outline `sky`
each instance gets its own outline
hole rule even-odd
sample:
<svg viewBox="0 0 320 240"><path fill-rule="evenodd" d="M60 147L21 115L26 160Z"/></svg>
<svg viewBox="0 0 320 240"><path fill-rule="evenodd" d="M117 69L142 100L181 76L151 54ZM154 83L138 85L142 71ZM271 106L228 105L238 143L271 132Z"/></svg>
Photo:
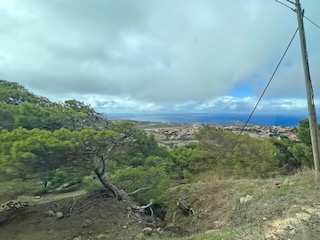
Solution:
<svg viewBox="0 0 320 240"><path fill-rule="evenodd" d="M0 79L18 82L37 94L45 96L55 101L62 101L68 99L78 99L104 113L151 112L195 112L218 113L247 113L251 111L273 72L297 27L297 18L295 12L273 0L121 0L82 0L72 1L52 0L48 1L30 0L0 0ZM258 108L259 113L298 113L307 112L305 87L299 39L297 35ZM320 102L320 30L305 19L305 26L311 74L316 103ZM310 0L300 0L306 16L316 23L320 25L320 1ZM285 0L285 4L292 5Z"/></svg>

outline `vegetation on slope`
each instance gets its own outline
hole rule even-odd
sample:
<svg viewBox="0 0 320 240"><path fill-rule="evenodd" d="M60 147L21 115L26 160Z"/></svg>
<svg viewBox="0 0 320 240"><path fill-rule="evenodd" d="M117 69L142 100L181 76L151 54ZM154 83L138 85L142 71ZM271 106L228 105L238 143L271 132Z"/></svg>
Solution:
<svg viewBox="0 0 320 240"><path fill-rule="evenodd" d="M170 201L174 201L174 207L178 197L189 197L190 203L200 211L204 211L204 199L209 192L208 200L216 190L225 195L217 208L232 207L234 203L227 193L233 195L232 199L237 199L244 191L235 193L236 189L227 181L222 184L218 182L199 184L199 177L212 175L224 179L231 177L235 179L251 178L256 179L268 179L282 175L291 175L304 168L312 168L312 155L308 121L301 121L297 132L300 142L293 142L288 139L274 140L267 139L257 140L246 135L240 136L205 124L197 134L198 143L176 147L170 150L164 147L160 147L152 135L148 135L129 122L113 123L102 114L96 112L89 106L75 100L69 100L62 103L54 103L45 98L34 95L19 84L0 80L0 87L0 170L3 189L0 201L10 200L15 193L20 194L25 193L23 187L26 182L34 181L34 188L30 190L34 193L51 191L64 187L74 189L85 189L91 193L101 189L103 184L115 197L133 192L138 189L144 189L133 196L135 200L144 205L154 198L159 209L166 206L170 209L166 213L167 223L174 210ZM188 233L194 233L206 230L199 219L193 219L197 229ZM255 193L256 189L249 184L247 194ZM225 215L226 222L231 221L233 212ZM162 213L155 212L155 216L164 217ZM230 189L225 193L219 188ZM12 182L15 189L8 187ZM177 222L185 223L181 219ZM221 214L216 218L221 219Z"/></svg>

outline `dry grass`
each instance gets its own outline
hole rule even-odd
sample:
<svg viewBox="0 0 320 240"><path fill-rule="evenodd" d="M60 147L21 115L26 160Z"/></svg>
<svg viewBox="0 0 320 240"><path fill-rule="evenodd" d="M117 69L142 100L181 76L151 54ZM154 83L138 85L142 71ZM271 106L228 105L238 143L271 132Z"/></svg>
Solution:
<svg viewBox="0 0 320 240"><path fill-rule="evenodd" d="M169 212L166 219L172 230L180 234L186 235L199 234L192 237L184 239L272 239L273 233L277 231L286 237L291 233L286 230L289 228L288 224L295 223L299 220L320 222L320 214L315 214L320 204L319 182L315 182L314 173L310 170L305 170L291 176L277 177L269 179L228 179L219 177L216 174L208 173L197 178L195 183L180 185L168 190L166 203L169 207ZM185 198L187 203L194 208L196 215L187 217L183 216L176 206L176 200L180 197ZM316 236L315 234L320 234L320 227L312 227L303 225L304 230L304 234L308 233L309 235L303 235L296 233L297 238L291 235L290 239L311 239L307 236ZM240 205L239 198L248 194L254 197L250 202ZM280 226L278 230L275 227L279 221L289 223ZM212 234L202 235L208 230L212 231ZM297 228L302 226L296 224ZM309 209L307 214L305 209Z"/></svg>

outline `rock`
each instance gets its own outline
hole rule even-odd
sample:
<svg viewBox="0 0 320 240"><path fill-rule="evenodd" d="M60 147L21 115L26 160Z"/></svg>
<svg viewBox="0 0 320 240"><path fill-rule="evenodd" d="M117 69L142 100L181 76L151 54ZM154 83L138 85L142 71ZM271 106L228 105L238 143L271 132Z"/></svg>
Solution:
<svg viewBox="0 0 320 240"><path fill-rule="evenodd" d="M150 227L146 227L142 229L143 234L147 236L148 234L148 236L152 234L153 229Z"/></svg>
<svg viewBox="0 0 320 240"><path fill-rule="evenodd" d="M295 229L293 229L289 231L289 234L292 235L296 234L296 233Z"/></svg>
<svg viewBox="0 0 320 240"><path fill-rule="evenodd" d="M241 196L240 201L241 204L246 203L252 200L253 196L249 195L244 196L246 197L242 197Z"/></svg>
<svg viewBox="0 0 320 240"><path fill-rule="evenodd" d="M127 226L125 225L124 224L123 229L127 229Z"/></svg>
<svg viewBox="0 0 320 240"><path fill-rule="evenodd" d="M96 236L96 239L99 240L108 240L109 239L107 235L105 234L98 234L100 235Z"/></svg>
<svg viewBox="0 0 320 240"><path fill-rule="evenodd" d="M50 210L48 211L44 214L48 217L54 217L55 215L54 211Z"/></svg>
<svg viewBox="0 0 320 240"><path fill-rule="evenodd" d="M56 212L56 214L55 214L57 219L62 219L64 216L62 212Z"/></svg>
<svg viewBox="0 0 320 240"><path fill-rule="evenodd" d="M217 231L214 229L212 229L207 231L206 230L205 234L211 234Z"/></svg>
<svg viewBox="0 0 320 240"><path fill-rule="evenodd" d="M264 216L262 220L265 221L268 219L265 217Z"/></svg>
<svg viewBox="0 0 320 240"><path fill-rule="evenodd" d="M92 224L92 220L90 219L86 219L84 223L83 222L82 227L86 228L87 227L91 225Z"/></svg>
<svg viewBox="0 0 320 240"><path fill-rule="evenodd" d="M86 223L90 225L92 224L92 220L90 219L86 219L85 222Z"/></svg>

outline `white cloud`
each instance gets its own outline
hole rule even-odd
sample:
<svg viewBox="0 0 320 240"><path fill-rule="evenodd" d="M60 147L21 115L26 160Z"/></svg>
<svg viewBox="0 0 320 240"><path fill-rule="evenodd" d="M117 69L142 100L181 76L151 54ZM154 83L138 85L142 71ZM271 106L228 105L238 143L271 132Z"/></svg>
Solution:
<svg viewBox="0 0 320 240"><path fill-rule="evenodd" d="M0 46L0 78L19 82L38 93L58 99L73 98L82 99L95 106L114 111L183 111L187 110L198 111L246 111L251 108L270 76L297 25L295 13L272 1L258 1L254 0L242 1L195 0L131 1L64 1L59 0L45 1L8 1L0 0L1 23ZM296 39L271 85L265 97L265 106L261 104L261 109L291 111L302 108L295 99L303 99L305 95L303 76L298 38ZM315 95L318 97L320 69L316 66L320 59L320 35L317 28L305 21L311 70L314 80ZM261 83L257 84L247 98L237 98L229 95L236 85L255 81L254 76L259 76ZM320 2L316 1L303 2L308 17L319 23ZM288 98L293 104L283 101ZM95 100L90 100L89 96L95 96Z"/></svg>
<svg viewBox="0 0 320 240"><path fill-rule="evenodd" d="M258 100L257 97L251 97L239 98L231 96L223 96L204 101L191 101L180 104L169 104L165 105L152 102L140 101L135 100L129 97L110 96L94 95L96 96L88 95L82 95L79 100L83 101L98 110L107 114L110 113L144 113L148 112L152 113L171 112L189 113L194 112L202 113L223 114L225 113L250 114L254 108ZM262 99L255 112L255 114L276 114L274 113L283 114L307 114L307 103L306 99L300 98L281 98L279 99ZM78 96L76 94L63 99L64 100ZM316 105L320 105L320 99L315 100ZM57 101L59 99L51 98L51 100Z"/></svg>

